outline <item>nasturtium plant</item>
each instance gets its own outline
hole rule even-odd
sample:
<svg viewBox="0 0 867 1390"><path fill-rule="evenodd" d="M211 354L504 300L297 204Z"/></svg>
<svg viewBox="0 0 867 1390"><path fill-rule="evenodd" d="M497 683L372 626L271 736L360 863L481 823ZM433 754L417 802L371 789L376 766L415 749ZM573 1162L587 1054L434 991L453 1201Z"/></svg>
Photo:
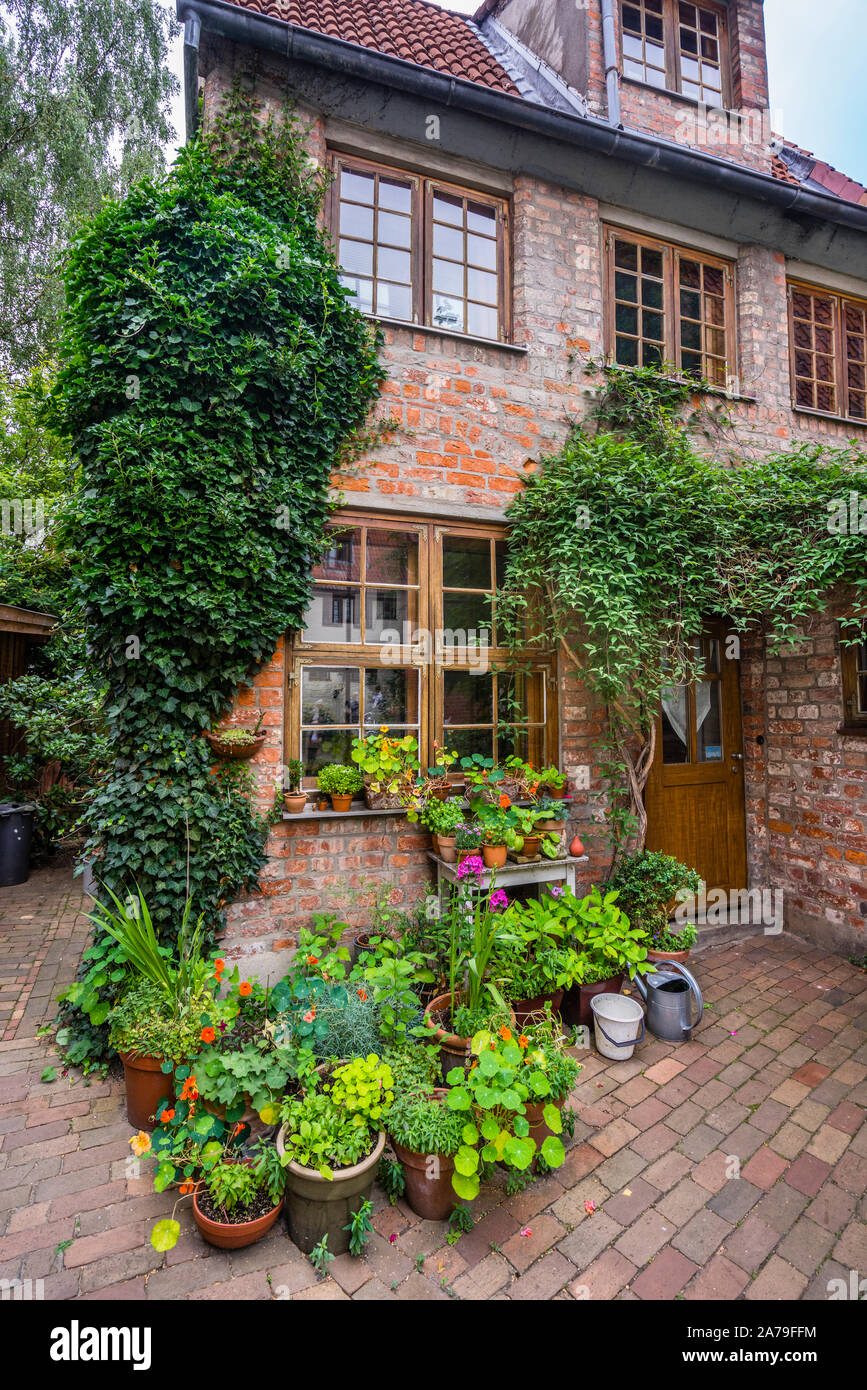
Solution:
<svg viewBox="0 0 867 1390"><path fill-rule="evenodd" d="M238 688L250 683L287 631L302 627L311 569L323 539L332 476L370 436L365 426L382 381L375 332L350 302L318 218L325 185L292 118L262 120L254 98L238 87L208 130L183 149L163 180L135 184L122 201L108 201L71 244L66 270L67 303L49 423L76 451L81 485L66 515L61 535L74 557L74 589L86 616L91 658L110 686L103 713L113 754L108 774L88 810L89 852L98 856L97 877L121 895L136 880L166 940L172 941L188 892L211 932L231 900L258 881L269 821L251 808L249 770L227 762L217 767L203 735L230 709Z"/></svg>

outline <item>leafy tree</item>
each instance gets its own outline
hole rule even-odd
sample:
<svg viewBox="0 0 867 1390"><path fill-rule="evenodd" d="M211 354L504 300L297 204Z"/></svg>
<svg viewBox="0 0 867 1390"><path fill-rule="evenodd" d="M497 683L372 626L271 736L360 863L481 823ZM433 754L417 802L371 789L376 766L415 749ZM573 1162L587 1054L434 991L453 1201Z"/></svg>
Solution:
<svg viewBox="0 0 867 1390"><path fill-rule="evenodd" d="M74 486L75 463L67 447L43 422L40 414L53 378L48 366L37 365L23 381L13 381L8 374L0 372L0 506L2 510L2 529L0 533L0 602L56 613L67 606L68 561L57 542L56 529L59 512Z"/></svg>
<svg viewBox="0 0 867 1390"><path fill-rule="evenodd" d="M164 167L163 147L173 136L167 113L178 83L166 65L169 38L176 30L175 21L157 0L0 0L0 362L18 371L29 368L53 341L62 295L60 260L73 223L96 212L104 196L117 196L136 178L156 173Z"/></svg>

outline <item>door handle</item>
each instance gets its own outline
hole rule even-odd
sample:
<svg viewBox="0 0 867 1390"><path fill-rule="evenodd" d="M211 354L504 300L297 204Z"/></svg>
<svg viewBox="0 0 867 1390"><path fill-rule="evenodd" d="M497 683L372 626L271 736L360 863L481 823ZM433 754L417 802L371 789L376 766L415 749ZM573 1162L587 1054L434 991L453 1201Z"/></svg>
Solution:
<svg viewBox="0 0 867 1390"><path fill-rule="evenodd" d="M743 761L743 754L739 753L733 753L729 754L733 760Z"/></svg>

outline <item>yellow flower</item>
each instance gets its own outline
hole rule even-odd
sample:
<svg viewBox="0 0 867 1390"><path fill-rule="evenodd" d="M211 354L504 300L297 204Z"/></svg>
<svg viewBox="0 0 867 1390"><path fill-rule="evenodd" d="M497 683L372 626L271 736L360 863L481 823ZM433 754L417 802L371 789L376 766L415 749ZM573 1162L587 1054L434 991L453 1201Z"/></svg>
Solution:
<svg viewBox="0 0 867 1390"><path fill-rule="evenodd" d="M388 732L389 730L389 726L385 725L384 726L380 726L380 732L384 734Z"/></svg>
<svg viewBox="0 0 867 1390"><path fill-rule="evenodd" d="M151 1137L145 1131L141 1131L128 1141L136 1157L140 1157L151 1149Z"/></svg>

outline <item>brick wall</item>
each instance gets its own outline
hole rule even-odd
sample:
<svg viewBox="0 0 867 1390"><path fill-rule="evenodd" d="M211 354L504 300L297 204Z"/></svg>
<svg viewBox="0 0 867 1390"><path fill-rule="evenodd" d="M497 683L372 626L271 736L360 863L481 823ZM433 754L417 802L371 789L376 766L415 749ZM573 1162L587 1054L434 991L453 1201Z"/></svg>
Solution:
<svg viewBox="0 0 867 1390"><path fill-rule="evenodd" d="M581 416L586 406L583 361L602 352L601 226L597 201L521 174L513 188L513 300L516 349L505 345L489 346L416 328L388 327L383 358L389 374L382 407L398 423L394 438L348 474L334 479L348 501L376 509L377 501L434 514L437 505L500 513L537 457L563 440L568 416ZM863 936L867 875L862 867L867 831L864 745L841 740L832 728L843 707L832 627L826 625L802 651L766 671L764 654L748 648L743 667L749 858L752 885L786 887L789 923L804 931L827 923L827 940L854 946ZM330 908L360 922L363 883L391 884L394 901L410 904L426 882L425 837L399 819L366 817L338 822L281 823L271 837L262 893L231 907L226 953L249 958L257 970L270 969L312 910ZM790 401L785 269L783 258L762 247L743 246L738 255L737 290L741 383L746 398L730 402L734 424L727 447L747 458L805 442L841 443L861 429L793 412ZM254 765L264 805L284 757L282 722L285 654L281 645L270 664L240 696L231 720L248 722L253 709L264 710L268 741ZM601 720L570 671L563 671L560 690L561 764L567 771L590 763ZM206 74L206 113L229 84L238 55L224 49ZM570 833L586 829L597 804L587 791L576 796ZM261 90L277 104L280 68L261 66ZM321 159L325 149L323 125L313 115L310 148ZM604 867L604 851L592 843L589 876L598 878Z"/></svg>

